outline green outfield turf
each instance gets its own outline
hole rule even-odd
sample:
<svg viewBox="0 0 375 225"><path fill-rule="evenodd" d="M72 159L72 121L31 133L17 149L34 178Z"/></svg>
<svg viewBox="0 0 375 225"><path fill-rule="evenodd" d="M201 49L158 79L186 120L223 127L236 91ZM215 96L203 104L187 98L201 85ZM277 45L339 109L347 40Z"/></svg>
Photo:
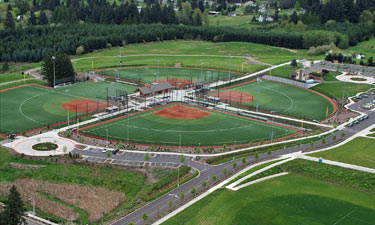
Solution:
<svg viewBox="0 0 375 225"><path fill-rule="evenodd" d="M363 225L372 224L375 220L375 195L358 191L340 186L335 184L324 182L302 176L291 174L258 183L236 191L230 191L225 189L221 189L214 192L191 206L167 221L162 225L173 225L177 224L194 225L225 225L229 224L244 225L256 225L260 224L275 225L285 224L344 225Z"/></svg>
<svg viewBox="0 0 375 225"><path fill-rule="evenodd" d="M208 116L196 119L179 119L163 117L155 114L160 110L172 109L178 105L170 104L159 108L155 109L132 116L116 120L85 129L80 131L85 134L103 138L106 139L108 131L108 139L126 141L129 133L129 142L134 143L141 143L155 145L169 145L178 146L181 139L181 146L217 146L239 144L246 144L250 142L269 140L273 129L274 133L274 138L277 138L296 133L298 131L287 128L276 126L261 122L218 112L185 105L182 106L197 110L195 113L200 113L202 109L205 112L211 112Z"/></svg>
<svg viewBox="0 0 375 225"><path fill-rule="evenodd" d="M62 105L67 102L78 99L89 99L102 102L106 102L107 88L110 96L116 95L116 90L131 92L135 91L135 87L128 85L106 82L90 83L92 82L85 82L54 89L48 89L43 87L31 86L20 87L2 92L0 94L0 133L6 134L12 132L18 133L55 123L67 120L68 116L68 112L62 108ZM70 118L74 118L75 113L69 113Z"/></svg>
<svg viewBox="0 0 375 225"><path fill-rule="evenodd" d="M151 83L158 80L178 79L196 82L204 82L204 83L217 81L218 80L228 79L230 75L232 79L240 76L242 74L235 73L231 73L224 71L217 71L183 68L130 68L128 69L112 70L100 72L102 74L115 77L118 77L129 80L133 80L139 82L147 83Z"/></svg>
<svg viewBox="0 0 375 225"><path fill-rule="evenodd" d="M375 140L373 139L363 137L359 137L341 146L330 150L311 154L311 156L318 157L322 157L323 159L327 159L342 162L371 168L375 168L375 150L374 148Z"/></svg>
<svg viewBox="0 0 375 225"><path fill-rule="evenodd" d="M225 91L236 91L249 94L254 96L254 101L242 104L245 106L251 106L256 107L257 104L260 110L275 111L282 114L289 115L310 120L323 120L334 111L334 107L329 100L320 95L302 88L281 83L263 80L260 82L255 82L242 85L222 90L220 90L221 93ZM326 112L328 107L328 113Z"/></svg>

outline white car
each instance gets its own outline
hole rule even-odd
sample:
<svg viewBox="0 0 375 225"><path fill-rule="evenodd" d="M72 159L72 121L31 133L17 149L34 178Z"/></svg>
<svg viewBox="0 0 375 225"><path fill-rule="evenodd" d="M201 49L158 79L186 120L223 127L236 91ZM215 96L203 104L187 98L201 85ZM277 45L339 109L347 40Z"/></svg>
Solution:
<svg viewBox="0 0 375 225"><path fill-rule="evenodd" d="M107 149L102 149L102 153L106 153L107 151Z"/></svg>

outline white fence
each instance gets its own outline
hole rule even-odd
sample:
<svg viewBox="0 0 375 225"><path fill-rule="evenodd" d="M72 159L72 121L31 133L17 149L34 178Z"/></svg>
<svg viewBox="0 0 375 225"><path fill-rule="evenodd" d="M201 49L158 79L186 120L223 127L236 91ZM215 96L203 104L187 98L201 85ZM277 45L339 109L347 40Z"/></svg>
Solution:
<svg viewBox="0 0 375 225"><path fill-rule="evenodd" d="M296 81L284 78L267 75L265 75L261 77L263 78L261 79L265 79L278 82L289 84L305 88L310 88L316 85L317 84L309 84Z"/></svg>

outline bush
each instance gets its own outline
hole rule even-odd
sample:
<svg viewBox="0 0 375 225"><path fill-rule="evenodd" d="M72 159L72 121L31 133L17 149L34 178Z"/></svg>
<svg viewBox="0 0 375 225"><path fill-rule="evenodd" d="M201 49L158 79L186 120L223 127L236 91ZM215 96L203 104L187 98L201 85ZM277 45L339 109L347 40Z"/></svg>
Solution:
<svg viewBox="0 0 375 225"><path fill-rule="evenodd" d="M83 46L82 45L80 46L76 49L76 55L80 55L86 52L85 51L85 50Z"/></svg>
<svg viewBox="0 0 375 225"><path fill-rule="evenodd" d="M308 55L311 55L312 56L324 54L331 50L334 50L336 47L334 43L332 43L328 45L323 45L315 47L310 47L308 51Z"/></svg>
<svg viewBox="0 0 375 225"><path fill-rule="evenodd" d="M176 170L171 173L168 175L160 179L160 180L153 184L151 189L152 191L156 191L161 189L165 187L178 178L178 174L181 177L189 173L191 168L187 166L182 166L179 170L179 172Z"/></svg>

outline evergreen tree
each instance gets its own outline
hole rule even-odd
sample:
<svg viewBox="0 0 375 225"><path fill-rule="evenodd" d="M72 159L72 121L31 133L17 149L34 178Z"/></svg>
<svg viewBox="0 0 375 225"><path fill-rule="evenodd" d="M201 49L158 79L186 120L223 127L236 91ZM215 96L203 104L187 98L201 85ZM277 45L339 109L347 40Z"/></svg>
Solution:
<svg viewBox="0 0 375 225"><path fill-rule="evenodd" d="M20 225L25 223L25 219L24 218L26 210L21 199L21 197L15 186L13 185L10 190L9 195L8 193L7 199L4 203L4 209L2 213L0 215L0 224L9 225Z"/></svg>
<svg viewBox="0 0 375 225"><path fill-rule="evenodd" d="M200 12L204 12L205 11L204 0L199 0L198 4L198 8L202 11Z"/></svg>
<svg viewBox="0 0 375 225"><path fill-rule="evenodd" d="M8 62L5 62L2 67L2 72L5 72L9 70L9 66Z"/></svg>
<svg viewBox="0 0 375 225"><path fill-rule="evenodd" d="M54 83L54 81L56 86L59 82L59 81L66 82L65 80L73 81L74 79L75 73L70 59L68 55L59 53L55 54L49 53L45 55L44 60L42 66L42 74L52 87ZM54 79L54 61L51 57L55 56L55 80Z"/></svg>
<svg viewBox="0 0 375 225"><path fill-rule="evenodd" d="M14 19L13 18L12 13L8 10L7 14L6 15L6 19L4 25L6 29L14 29L15 27Z"/></svg>
<svg viewBox="0 0 375 225"><path fill-rule="evenodd" d="M38 24L37 23L36 19L35 14L32 10L30 13L30 17L28 22L30 23L28 24L34 25Z"/></svg>
<svg viewBox="0 0 375 225"><path fill-rule="evenodd" d="M43 25L48 24L48 20L44 10L41 10L39 18L38 24Z"/></svg>
<svg viewBox="0 0 375 225"><path fill-rule="evenodd" d="M295 10L290 17L290 22L294 22L292 23L297 24L298 22L298 16Z"/></svg>

